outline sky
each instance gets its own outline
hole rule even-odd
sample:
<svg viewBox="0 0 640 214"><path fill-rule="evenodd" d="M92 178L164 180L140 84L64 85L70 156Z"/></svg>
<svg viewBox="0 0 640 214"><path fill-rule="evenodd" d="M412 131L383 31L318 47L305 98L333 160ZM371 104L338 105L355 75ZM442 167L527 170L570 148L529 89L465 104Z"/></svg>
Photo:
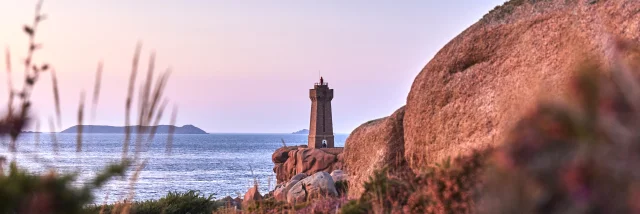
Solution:
<svg viewBox="0 0 640 214"><path fill-rule="evenodd" d="M46 0L42 9L48 18L37 28L36 41L43 45L33 58L37 62L46 62L56 69L61 94L62 124L57 130L76 125L80 94L84 91L91 101L98 62L103 61L104 67L100 98L95 117L87 114L85 124L124 126L126 96L135 44L141 42L143 47L139 77L146 74L149 55L156 52L156 74L167 69L172 70L165 94L171 106L178 106L177 125L192 124L212 133L288 133L309 127L310 101L308 93L320 74L334 91L333 108L334 133L348 133L364 122L389 115L404 104L414 78L442 46L505 0L418 0L396 1L341 0L311 1L284 0L280 1L150 0L83 0ZM21 29L23 25L32 22L36 0L4 0L0 5L0 45L11 53L12 69L11 77L19 89L24 68L19 61L26 56L28 39ZM43 73L33 92L33 117L42 124L42 130L48 131L48 118L55 115L50 73ZM7 100L6 71L0 74L0 100ZM170 114L165 112L162 124L169 124ZM6 63L3 55L0 69L5 71Z"/></svg>

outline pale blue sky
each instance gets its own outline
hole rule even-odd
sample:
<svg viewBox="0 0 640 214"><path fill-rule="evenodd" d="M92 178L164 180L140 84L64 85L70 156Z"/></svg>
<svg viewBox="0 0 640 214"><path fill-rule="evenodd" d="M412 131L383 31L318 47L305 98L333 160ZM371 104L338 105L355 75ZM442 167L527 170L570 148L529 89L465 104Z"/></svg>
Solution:
<svg viewBox="0 0 640 214"><path fill-rule="evenodd" d="M93 124L122 125L124 121L124 103L131 59L136 41L141 40L144 44L144 65L151 49L157 52L158 68L172 67L174 71L167 89L167 97L180 107L178 124L193 124L210 132L292 132L309 126L310 102L307 91L316 82L319 70L335 91L333 106L334 132L347 133L366 121L388 115L404 104L414 78L422 68L442 46L504 0L395 1L277 1L141 0L137 1L123 0L97 1L47 0L42 8L50 17L42 26L38 40L44 42L44 48L36 59L49 62L58 69L63 105L63 127L74 125L80 91L85 90L91 95L96 64L100 59L104 60L105 68L101 99L97 117ZM20 27L31 20L35 0L7 0L0 4L0 44L10 48L13 56L14 71L22 71L17 61L25 55L26 39ZM37 118L45 119L54 113L49 76L38 84L34 97ZM6 87L0 87L0 100L6 100ZM23 74L14 72L14 82ZM2 73L0 82L4 83L7 76Z"/></svg>

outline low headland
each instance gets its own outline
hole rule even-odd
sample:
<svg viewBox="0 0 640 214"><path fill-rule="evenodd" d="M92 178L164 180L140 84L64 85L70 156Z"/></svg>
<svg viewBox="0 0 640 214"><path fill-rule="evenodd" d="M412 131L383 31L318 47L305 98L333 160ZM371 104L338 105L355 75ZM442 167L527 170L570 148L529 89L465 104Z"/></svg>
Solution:
<svg viewBox="0 0 640 214"><path fill-rule="evenodd" d="M140 127L144 127L144 129L147 132L151 130L155 130L155 134L167 134L171 133L176 134L209 134L201 129L195 126L191 125L185 125L180 127L171 125L159 125L157 126L129 126L131 133L136 133ZM78 133L79 128L82 128L82 133L90 133L113 134L122 134L126 133L125 127L110 126L96 125L76 125L62 131L59 133Z"/></svg>
<svg viewBox="0 0 640 214"><path fill-rule="evenodd" d="M303 129L292 133L293 134L309 134L309 130L307 129Z"/></svg>

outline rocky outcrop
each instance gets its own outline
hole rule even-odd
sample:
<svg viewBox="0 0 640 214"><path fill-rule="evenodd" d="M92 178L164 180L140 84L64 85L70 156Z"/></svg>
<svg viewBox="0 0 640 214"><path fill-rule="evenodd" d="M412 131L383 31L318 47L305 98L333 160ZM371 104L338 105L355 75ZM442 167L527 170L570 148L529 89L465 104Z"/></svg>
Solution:
<svg viewBox="0 0 640 214"><path fill-rule="evenodd" d="M240 209L242 204L243 200L238 197L234 198L229 197L231 196L226 196L226 197L221 199L220 202L222 202L224 205L224 207L233 207L237 209Z"/></svg>
<svg viewBox="0 0 640 214"><path fill-rule="evenodd" d="M272 155L272 162L276 164L278 163L282 163L286 162L289 157L289 152L293 150L297 150L299 148L305 148L308 146L304 145L302 146L293 146L281 147L276 150Z"/></svg>
<svg viewBox="0 0 640 214"><path fill-rule="evenodd" d="M292 203L303 202L312 199L323 197L334 197L338 196L337 190L335 188L335 184L330 174L326 172L321 171L316 173L301 180L294 185L288 190L287 197L287 202Z"/></svg>
<svg viewBox="0 0 640 214"><path fill-rule="evenodd" d="M278 184L283 183L290 180L292 176L301 173L308 175L323 171L326 172L330 172L337 169L342 169L343 167L342 154L343 148L321 148L323 149L308 148L305 146L291 146L289 147L283 147L276 150L272 156L272 160L274 163L274 170Z"/></svg>
<svg viewBox="0 0 640 214"><path fill-rule="evenodd" d="M259 201L263 199L262 195L260 194L258 190L258 186L256 185L248 190L244 197L243 203L245 203L255 201Z"/></svg>
<svg viewBox="0 0 640 214"><path fill-rule="evenodd" d="M403 122L405 111L404 106L391 115L391 116L367 122L356 129L352 132L346 141L345 146L344 158L346 171L349 178L349 189L348 193L350 198L356 198L360 196L364 190L363 185L376 170L380 170L389 166L391 174L401 170L408 170L404 157Z"/></svg>

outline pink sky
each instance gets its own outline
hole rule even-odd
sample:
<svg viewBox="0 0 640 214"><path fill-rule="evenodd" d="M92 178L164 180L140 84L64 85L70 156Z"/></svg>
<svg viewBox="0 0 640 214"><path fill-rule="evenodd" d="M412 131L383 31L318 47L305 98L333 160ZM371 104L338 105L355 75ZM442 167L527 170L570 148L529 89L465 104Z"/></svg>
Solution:
<svg viewBox="0 0 640 214"><path fill-rule="evenodd" d="M479 19L504 0L404 1L397 3L378 1L275 1L141 0L137 1L121 0L99 1L49 0L44 3L43 10L49 17L38 30L37 40L43 43L44 49L37 54L35 60L48 62L57 69L62 98L63 128L75 125L80 91L85 90L90 101L97 62L103 60L104 68L101 97L97 116L91 124L124 125L124 106L131 60L136 42L143 41L142 71L146 71L146 62L151 51L157 52L157 68L161 70L171 67L173 71L166 93L171 102L179 106L178 125L192 124L211 132L286 133L309 127L310 100L307 92L318 79L318 70L334 90L333 110L334 132L347 133L368 120L386 116L404 104L414 78L435 53L452 38ZM0 45L9 47L12 53L14 83L23 75L19 61L26 54L27 38L22 31L22 25L31 22L35 0L7 0L0 4ZM35 116L43 121L54 113L50 79L47 73L37 85L34 94ZM0 100L7 100L7 86L0 88ZM6 74L2 72L0 83L6 83ZM168 124L169 114L165 114L164 124ZM3 59L0 64L3 71L6 65Z"/></svg>

